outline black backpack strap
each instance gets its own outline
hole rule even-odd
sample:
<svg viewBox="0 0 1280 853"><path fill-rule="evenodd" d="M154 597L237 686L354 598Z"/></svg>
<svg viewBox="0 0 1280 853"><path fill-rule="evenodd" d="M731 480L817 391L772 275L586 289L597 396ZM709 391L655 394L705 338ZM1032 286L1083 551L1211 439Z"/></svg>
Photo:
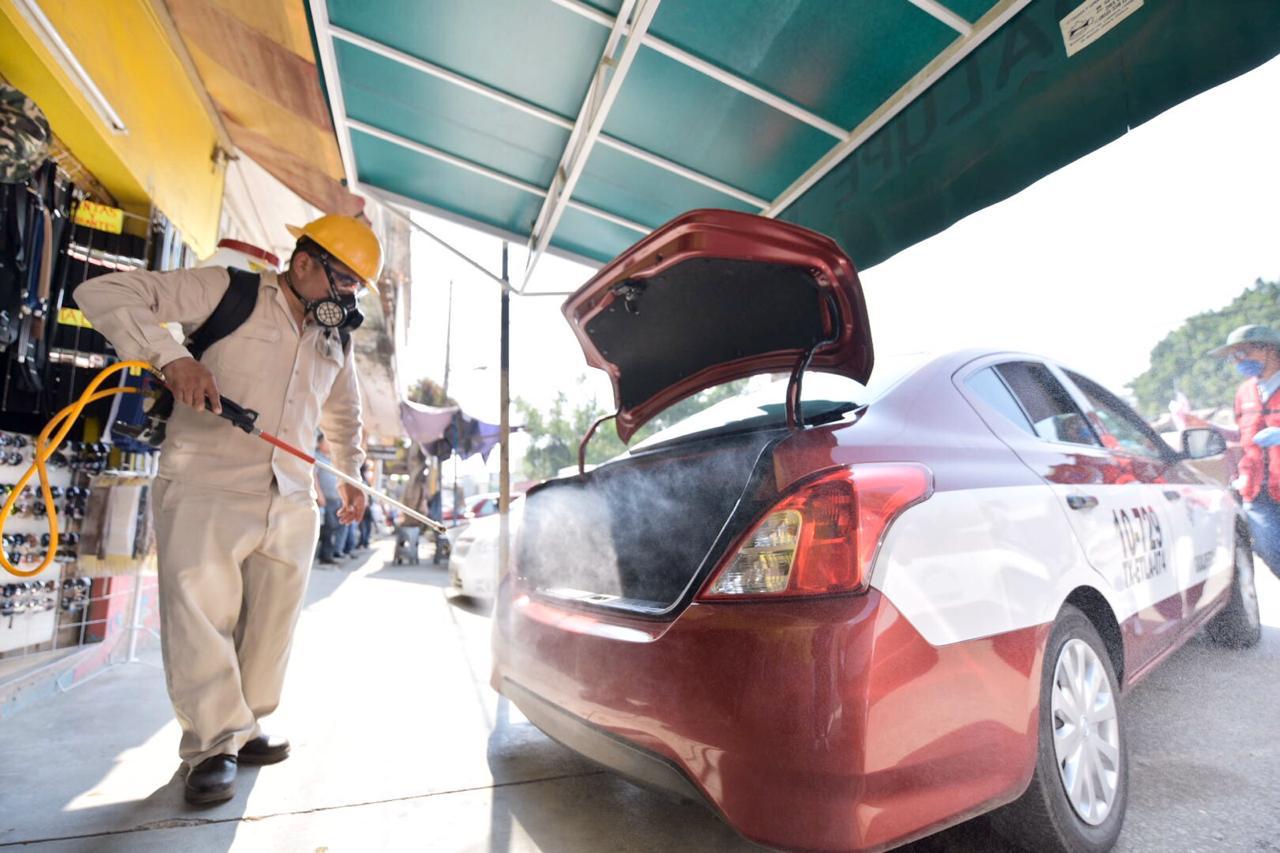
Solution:
<svg viewBox="0 0 1280 853"><path fill-rule="evenodd" d="M210 347L239 328L252 314L258 297L260 278L258 274L236 269L228 269L230 277L229 287L211 314L200 327L195 330L187 341L187 347L194 359L199 360Z"/></svg>
<svg viewBox="0 0 1280 853"><path fill-rule="evenodd" d="M191 334L186 343L192 357L199 361L208 348L238 329L252 314L258 298L260 275L236 269L228 269L230 280L228 288L208 318ZM164 387L147 413L154 418L166 419L172 414L175 402L171 392ZM154 442L157 446L163 440L162 436Z"/></svg>

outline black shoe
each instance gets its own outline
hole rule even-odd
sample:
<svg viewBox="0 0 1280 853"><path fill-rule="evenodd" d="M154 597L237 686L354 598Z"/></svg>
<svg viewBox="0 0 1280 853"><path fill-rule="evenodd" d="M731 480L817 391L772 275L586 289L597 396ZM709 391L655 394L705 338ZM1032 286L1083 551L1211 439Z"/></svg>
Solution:
<svg viewBox="0 0 1280 853"><path fill-rule="evenodd" d="M185 784L185 799L187 803L195 805L208 805L230 800L234 795L234 784L237 772L237 758L231 755L223 754L206 759L189 771Z"/></svg>
<svg viewBox="0 0 1280 853"><path fill-rule="evenodd" d="M238 756L240 762L249 765L266 765L281 762L289 756L290 750L290 743L286 738L261 735L246 743L241 749Z"/></svg>

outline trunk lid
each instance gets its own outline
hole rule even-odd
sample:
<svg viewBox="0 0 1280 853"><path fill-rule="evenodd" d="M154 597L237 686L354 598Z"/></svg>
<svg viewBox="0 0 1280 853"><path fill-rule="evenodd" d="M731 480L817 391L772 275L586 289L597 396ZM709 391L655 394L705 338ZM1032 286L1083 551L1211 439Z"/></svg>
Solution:
<svg viewBox="0 0 1280 853"><path fill-rule="evenodd" d="M874 362L865 300L852 262L830 238L792 224L733 211L697 210L675 218L621 254L567 300L561 309L574 330L588 363L610 374L618 414L616 431L625 442L649 419L676 402L713 385L761 373L792 370L808 350L819 344L808 367L843 375L866 384Z"/></svg>

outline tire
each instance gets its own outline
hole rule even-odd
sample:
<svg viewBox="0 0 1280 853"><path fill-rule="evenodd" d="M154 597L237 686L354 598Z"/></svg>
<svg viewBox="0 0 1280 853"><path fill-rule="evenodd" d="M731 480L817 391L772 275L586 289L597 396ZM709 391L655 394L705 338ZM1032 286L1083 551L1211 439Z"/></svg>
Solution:
<svg viewBox="0 0 1280 853"><path fill-rule="evenodd" d="M1042 666L1036 766L1029 789L1016 801L989 815L993 829L1027 850L1098 853L1112 849L1119 835L1127 806L1128 773L1127 741L1119 711L1119 686L1106 646L1088 618L1072 605L1064 605L1047 642ZM1082 718L1073 699L1085 698L1091 709ZM1083 742L1070 734L1071 728L1084 732ZM1068 777L1076 781L1068 794Z"/></svg>
<svg viewBox="0 0 1280 853"><path fill-rule="evenodd" d="M1229 602L1206 626L1206 634L1216 644L1230 648L1246 648L1255 646L1261 639L1261 625L1258 601L1254 580L1254 562L1252 550L1246 541L1238 540L1235 547L1235 567Z"/></svg>

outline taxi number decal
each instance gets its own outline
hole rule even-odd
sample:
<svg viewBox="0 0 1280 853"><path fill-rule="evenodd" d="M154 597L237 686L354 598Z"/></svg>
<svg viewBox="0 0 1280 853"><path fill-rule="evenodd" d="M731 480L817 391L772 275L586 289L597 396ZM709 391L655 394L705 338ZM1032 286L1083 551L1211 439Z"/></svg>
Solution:
<svg viewBox="0 0 1280 853"><path fill-rule="evenodd" d="M1163 546L1163 532L1157 515L1152 506L1113 510L1113 521L1122 546L1123 553L1122 568L1122 582L1126 588L1163 574L1167 571L1167 563Z"/></svg>

